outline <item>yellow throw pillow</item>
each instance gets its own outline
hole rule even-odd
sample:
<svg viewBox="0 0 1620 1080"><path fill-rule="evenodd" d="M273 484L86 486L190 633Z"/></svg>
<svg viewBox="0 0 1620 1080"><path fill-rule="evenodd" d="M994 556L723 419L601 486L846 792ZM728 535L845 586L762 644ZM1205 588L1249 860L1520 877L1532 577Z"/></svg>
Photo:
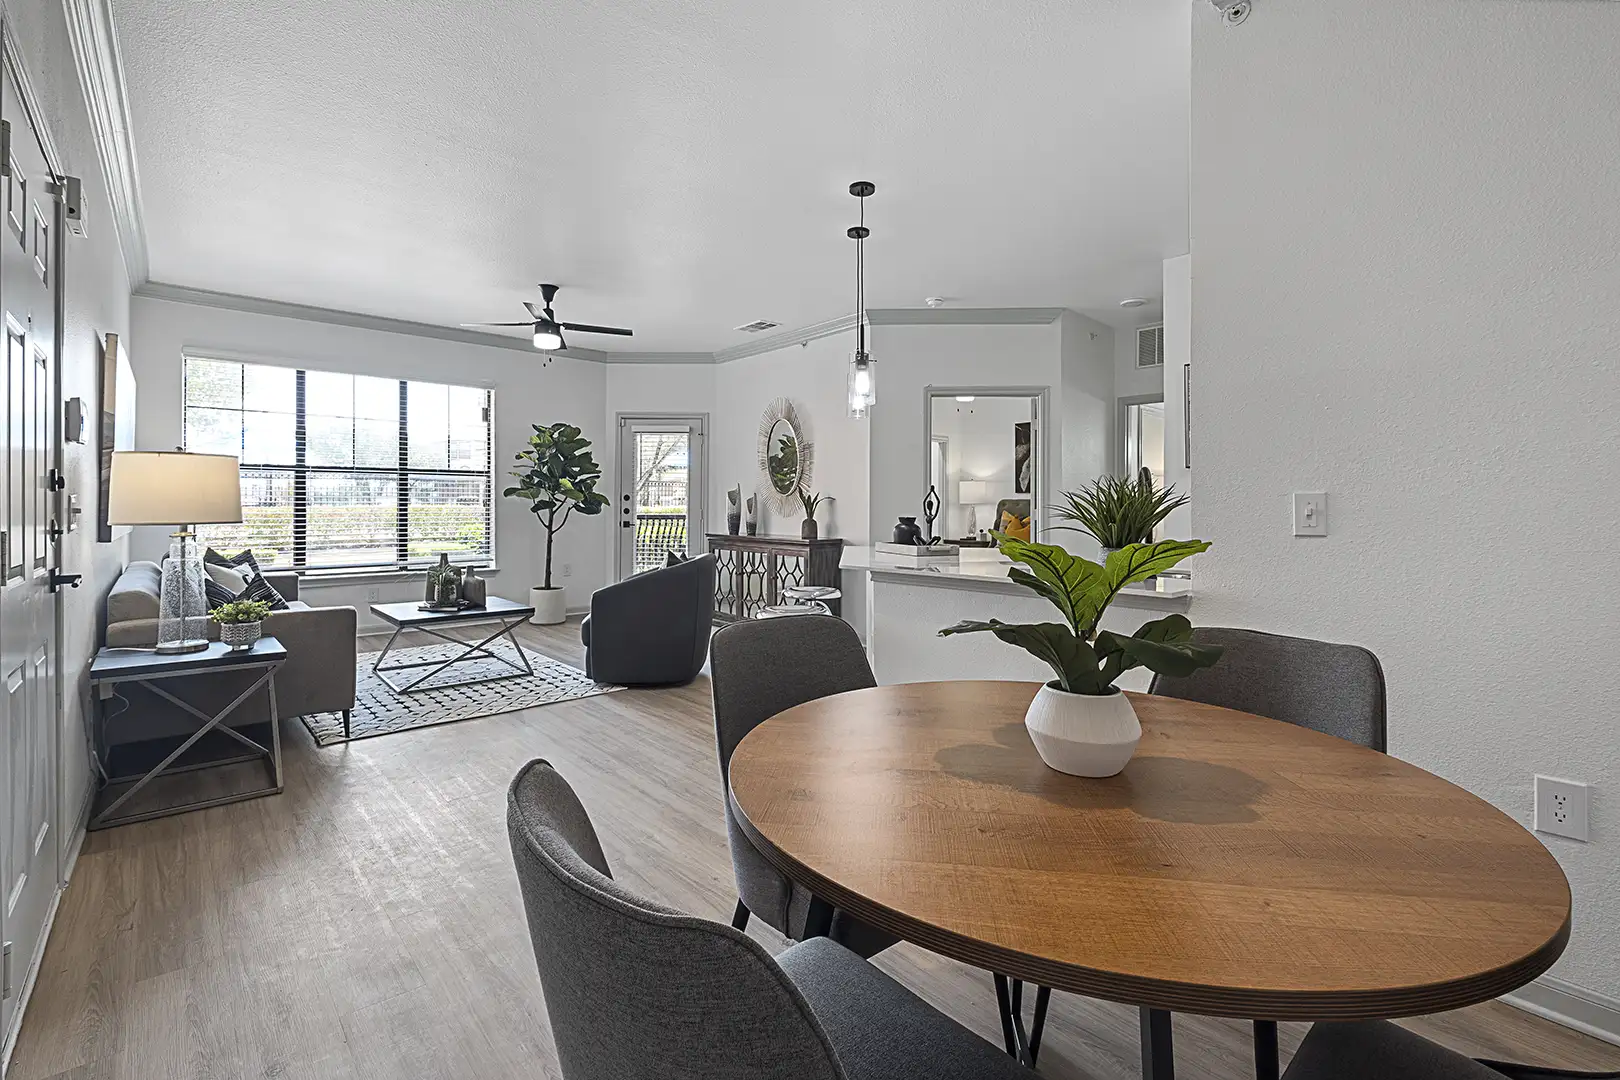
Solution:
<svg viewBox="0 0 1620 1080"><path fill-rule="evenodd" d="M999 531L1010 537L1026 541L1030 541L1030 522L1028 518L1022 518L1010 512L1004 511L1002 515Z"/></svg>

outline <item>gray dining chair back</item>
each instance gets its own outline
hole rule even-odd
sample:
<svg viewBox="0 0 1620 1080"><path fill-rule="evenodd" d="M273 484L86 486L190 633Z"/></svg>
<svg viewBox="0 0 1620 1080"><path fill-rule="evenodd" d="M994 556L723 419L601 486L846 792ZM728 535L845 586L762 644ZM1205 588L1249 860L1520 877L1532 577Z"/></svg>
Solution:
<svg viewBox="0 0 1620 1080"><path fill-rule="evenodd" d="M1195 643L1221 646L1224 650L1218 663L1182 679L1155 675L1150 687L1150 693L1245 711L1329 734L1383 752L1387 752L1387 719L1384 675L1377 656L1366 648L1235 628L1199 627L1192 632Z"/></svg>
<svg viewBox="0 0 1620 1080"><path fill-rule="evenodd" d="M846 1080L830 1039L800 992L763 948L739 931L650 902L614 881L591 821L571 787L546 761L536 759L522 768L508 790L508 832L561 1071L565 1080Z"/></svg>
<svg viewBox="0 0 1620 1080"><path fill-rule="evenodd" d="M729 797L729 763L736 748L745 735L770 717L802 703L853 690L873 687L877 684L858 636L848 623L831 616L806 615L787 618L732 623L716 631L710 649L711 685L727 832L740 900L738 926L752 913L783 934L798 938L810 897L765 859L738 826ZM894 939L865 942L848 938L841 918L835 922L833 937L863 955L871 955L872 946L884 947Z"/></svg>
<svg viewBox="0 0 1620 1080"><path fill-rule="evenodd" d="M1379 1080L1618 1080L1620 1072L1580 1072L1496 1061L1471 1059L1387 1021L1317 1023L1310 1028L1282 1080L1364 1080L1375 1077Z"/></svg>

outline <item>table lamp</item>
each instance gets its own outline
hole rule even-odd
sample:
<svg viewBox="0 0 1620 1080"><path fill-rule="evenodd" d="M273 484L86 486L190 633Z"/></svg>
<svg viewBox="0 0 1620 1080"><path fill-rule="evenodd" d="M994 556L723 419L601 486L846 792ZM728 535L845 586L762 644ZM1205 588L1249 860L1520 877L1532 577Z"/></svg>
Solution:
<svg viewBox="0 0 1620 1080"><path fill-rule="evenodd" d="M959 500L967 509L967 536L977 536L978 530L976 516L976 506L992 502L989 482L979 480L962 480L959 485Z"/></svg>
<svg viewBox="0 0 1620 1080"><path fill-rule="evenodd" d="M177 525L162 571L156 653L169 654L199 651L207 648L207 608L203 580L202 558L190 526L197 524L236 523L243 521L238 458L228 455L163 452L122 451L112 453L108 522L117 525Z"/></svg>

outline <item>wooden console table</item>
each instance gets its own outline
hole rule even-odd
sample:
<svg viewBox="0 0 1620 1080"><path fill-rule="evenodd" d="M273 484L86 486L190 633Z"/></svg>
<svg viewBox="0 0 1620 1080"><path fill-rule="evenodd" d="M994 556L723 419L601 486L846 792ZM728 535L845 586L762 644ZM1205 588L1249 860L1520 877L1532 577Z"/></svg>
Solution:
<svg viewBox="0 0 1620 1080"><path fill-rule="evenodd" d="M840 586L839 568L844 541L839 537L810 540L786 536L720 534L707 534L707 547L716 559L716 622L731 622L752 618L761 608L782 602L782 588L795 585ZM842 612L839 600L828 602L834 616Z"/></svg>

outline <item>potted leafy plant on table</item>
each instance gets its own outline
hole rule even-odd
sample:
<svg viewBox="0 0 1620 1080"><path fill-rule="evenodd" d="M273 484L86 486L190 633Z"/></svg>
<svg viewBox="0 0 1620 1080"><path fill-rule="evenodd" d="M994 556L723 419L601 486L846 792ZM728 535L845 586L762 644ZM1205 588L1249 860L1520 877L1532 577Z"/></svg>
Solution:
<svg viewBox="0 0 1620 1080"><path fill-rule="evenodd" d="M1050 601L1062 613L1064 622L1025 624L967 620L939 631L940 636L985 632L1025 649L1052 668L1059 678L1042 685L1026 713L1026 726L1039 754L1049 767L1069 774L1093 777L1112 776L1123 769L1133 754L1142 732L1130 701L1113 683L1126 671L1140 666L1171 677L1184 677L1219 660L1221 648L1191 642L1192 627L1186 616L1175 614L1147 622L1129 636L1098 628L1097 623L1122 588L1153 576L1210 547L1209 542L1169 540L1153 544L1127 544L1098 564L1074 555L1060 547L1016 539L994 532L1001 553L1029 568L1011 567L1008 577Z"/></svg>
<svg viewBox="0 0 1620 1080"><path fill-rule="evenodd" d="M536 612L530 621L536 624L557 624L566 619L566 590L553 587L553 552L556 535L576 511L587 516L601 514L609 499L595 490L602 472L590 454L590 443L576 426L560 423L550 425L534 425L528 448L515 456L520 469L510 473L519 483L504 490L504 496L524 499L546 535L543 584L530 589L530 601Z"/></svg>
<svg viewBox="0 0 1620 1080"><path fill-rule="evenodd" d="M798 494L804 510L804 518L801 524L801 538L808 540L818 539L818 524L815 516L818 508L823 502L830 501L828 497L817 493L813 493L803 487L799 487Z"/></svg>
<svg viewBox="0 0 1620 1080"><path fill-rule="evenodd" d="M248 648L262 637L262 623L272 609L267 602L248 600L235 600L220 605L209 612L209 617L220 626L220 641L233 649Z"/></svg>
<svg viewBox="0 0 1620 1080"><path fill-rule="evenodd" d="M1174 511L1189 502L1187 496L1177 493L1173 485L1156 489L1150 471L1144 468L1136 479L1104 475L1078 491L1062 493L1065 504L1055 508L1056 516L1078 525L1061 525L1054 528L1087 533L1097 541L1105 554L1132 544L1152 544L1154 530Z"/></svg>

